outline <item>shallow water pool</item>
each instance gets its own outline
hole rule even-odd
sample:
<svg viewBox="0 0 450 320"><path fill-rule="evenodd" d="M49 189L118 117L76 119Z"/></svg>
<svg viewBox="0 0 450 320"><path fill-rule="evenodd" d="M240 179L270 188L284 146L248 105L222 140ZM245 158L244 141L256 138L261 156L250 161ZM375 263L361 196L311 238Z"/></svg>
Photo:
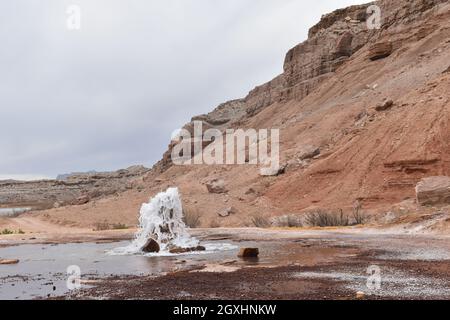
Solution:
<svg viewBox="0 0 450 320"><path fill-rule="evenodd" d="M169 272L186 268L191 268L206 261L222 261L236 256L237 247L230 244L226 245L221 245L209 243L204 244L208 250L199 254L158 256L128 255L122 256L107 254L116 247L126 246L129 241L111 243L81 243L52 245L48 244L42 245L35 244L15 246L0 248L0 259L21 259L17 265L0 265L0 299L22 299L45 298L64 295L68 290L66 282L69 276L66 269L70 266L78 266L81 271L81 280L87 280L92 277L96 278L103 277L126 275L152 275L159 276ZM223 248L219 250L213 248Z"/></svg>

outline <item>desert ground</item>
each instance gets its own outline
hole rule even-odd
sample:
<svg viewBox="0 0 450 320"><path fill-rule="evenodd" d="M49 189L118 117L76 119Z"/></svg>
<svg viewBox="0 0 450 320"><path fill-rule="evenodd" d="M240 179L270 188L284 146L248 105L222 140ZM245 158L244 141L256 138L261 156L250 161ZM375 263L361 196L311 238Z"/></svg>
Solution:
<svg viewBox="0 0 450 320"><path fill-rule="evenodd" d="M450 235L408 232L401 227L382 228L370 227L324 228L239 228L191 229L190 233L204 244L219 247L226 243L226 249L201 253L163 256L132 256L108 257L107 250L129 243L133 237L135 230L96 231L59 226L30 217L17 217L15 222L35 231L24 235L0 235L0 257L4 259L19 259L17 265L0 265L0 297L10 299L248 299L339 299L450 299ZM66 288L67 265L82 265L81 288L71 291ZM240 247L257 247L260 251L259 257L246 259L236 257Z"/></svg>

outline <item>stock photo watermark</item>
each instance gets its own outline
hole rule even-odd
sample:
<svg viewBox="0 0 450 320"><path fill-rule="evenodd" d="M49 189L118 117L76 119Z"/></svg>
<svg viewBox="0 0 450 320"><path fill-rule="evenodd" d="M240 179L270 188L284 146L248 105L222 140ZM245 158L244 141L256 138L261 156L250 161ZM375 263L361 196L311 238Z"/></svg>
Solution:
<svg viewBox="0 0 450 320"><path fill-rule="evenodd" d="M67 17L66 22L66 26L69 31L76 31L81 30L81 7L78 5L72 4L67 7L66 11Z"/></svg>
<svg viewBox="0 0 450 320"><path fill-rule="evenodd" d="M366 287L371 291L377 291L381 290L382 280L381 268L380 267L376 265L368 266L367 273L370 276L367 278Z"/></svg>
<svg viewBox="0 0 450 320"><path fill-rule="evenodd" d="M371 30L377 30L381 29L382 23L381 21L382 17L382 12L380 7L376 5L370 5L367 9L366 13L367 13L368 18L367 16L366 24L368 29Z"/></svg>
<svg viewBox="0 0 450 320"><path fill-rule="evenodd" d="M76 31L81 30L82 16L82 11L80 6L76 4L70 4L66 9L66 16L67 14L66 23L66 28L70 31ZM368 30L377 30L381 29L382 23L382 12L381 8L377 5L369 5L366 11L367 16L366 23Z"/></svg>
<svg viewBox="0 0 450 320"><path fill-rule="evenodd" d="M264 167L260 169L261 175L271 175L280 168L279 145L280 133L279 129L236 129L227 129L224 134L221 130L215 129L209 129L203 132L203 123L200 121L194 121L193 126L193 133L186 129L177 130L172 137L172 141L176 144L172 150L171 155L172 162L176 165L257 165Z"/></svg>
<svg viewBox="0 0 450 320"><path fill-rule="evenodd" d="M66 281L66 286L69 291L77 290L81 288L81 268L76 265L72 265L67 268L66 272L68 276L67 280Z"/></svg>

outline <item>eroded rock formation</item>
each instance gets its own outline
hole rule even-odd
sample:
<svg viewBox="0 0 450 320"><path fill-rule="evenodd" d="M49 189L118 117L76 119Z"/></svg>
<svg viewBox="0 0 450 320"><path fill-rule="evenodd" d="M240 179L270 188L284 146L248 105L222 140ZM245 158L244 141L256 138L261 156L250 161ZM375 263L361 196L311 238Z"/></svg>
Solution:
<svg viewBox="0 0 450 320"><path fill-rule="evenodd" d="M46 180L25 182L21 181L0 181L0 204L4 207L31 207L35 209L44 209L69 205L80 205L85 204L95 199L125 191L136 187L144 174L150 170L142 166L134 166L127 169L120 170L115 172L95 173L79 174L71 175L62 180Z"/></svg>

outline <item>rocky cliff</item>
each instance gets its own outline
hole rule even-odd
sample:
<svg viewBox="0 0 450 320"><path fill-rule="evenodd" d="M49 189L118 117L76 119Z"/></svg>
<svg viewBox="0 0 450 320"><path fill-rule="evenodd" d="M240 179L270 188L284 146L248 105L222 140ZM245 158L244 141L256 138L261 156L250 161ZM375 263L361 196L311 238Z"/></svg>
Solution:
<svg viewBox="0 0 450 320"><path fill-rule="evenodd" d="M177 166L172 164L170 156L172 145L159 163L144 177L145 193L139 194L131 190L113 201L132 219L136 218L136 203L170 186L179 186L187 212L199 212L203 226L234 226L251 225L254 217L274 217L288 215L298 215L317 209L350 211L357 202L365 211L376 214L386 212L398 204L403 207L416 205L415 187L421 179L432 176L450 176L450 3L444 0L381 0L373 3L381 8L381 29L368 29L366 21L368 4L341 9L323 16L320 22L311 28L308 39L290 50L284 60L284 72L272 80L252 90L246 97L223 104L209 114L194 117L193 120L203 121L206 128L279 128L281 133L280 150L284 170L279 175L271 177L260 176L258 166ZM113 207L109 202L88 205L85 209L92 215L100 215ZM213 181L220 181L224 192L214 193L207 187Z"/></svg>
<svg viewBox="0 0 450 320"><path fill-rule="evenodd" d="M33 181L28 182L20 181L0 181L0 207L30 207L36 209L45 209L69 205L78 205L87 203L94 199L116 194L132 188L136 186L140 178L149 170L141 166L134 166L127 169L121 170L115 172L93 173L80 173L67 176L65 179Z"/></svg>

